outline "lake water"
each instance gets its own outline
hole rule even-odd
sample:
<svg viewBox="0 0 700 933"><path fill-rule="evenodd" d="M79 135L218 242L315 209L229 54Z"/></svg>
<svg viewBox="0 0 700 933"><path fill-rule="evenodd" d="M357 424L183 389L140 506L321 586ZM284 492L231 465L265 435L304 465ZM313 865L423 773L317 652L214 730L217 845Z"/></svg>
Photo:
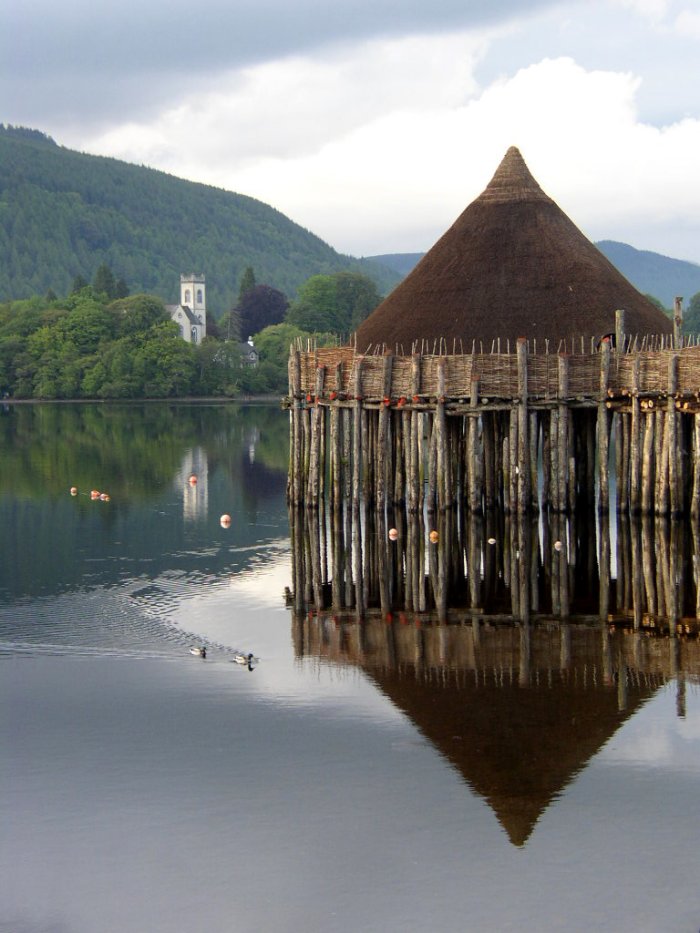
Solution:
<svg viewBox="0 0 700 933"><path fill-rule="evenodd" d="M659 592L684 591L678 633L655 634L652 617L588 612L579 621L516 620L450 616L448 623L405 611L332 614L301 603L286 506L287 417L273 407L155 404L139 406L8 405L0 414L0 808L0 932L5 933L173 933L247 931L698 931L700 895L693 880L700 829L700 716L698 639L686 606L695 599L693 546L662 583L662 546L652 547ZM623 567L634 591L639 549L628 559L613 542L613 584L623 602ZM259 657L252 670L231 662L237 649ZM495 598L508 581L497 567L489 593ZM208 647L204 661L188 651L199 643ZM91 489L108 492L110 501L91 500ZM586 585L572 580L572 589L583 599ZM219 525L223 512L233 516L229 529Z"/></svg>

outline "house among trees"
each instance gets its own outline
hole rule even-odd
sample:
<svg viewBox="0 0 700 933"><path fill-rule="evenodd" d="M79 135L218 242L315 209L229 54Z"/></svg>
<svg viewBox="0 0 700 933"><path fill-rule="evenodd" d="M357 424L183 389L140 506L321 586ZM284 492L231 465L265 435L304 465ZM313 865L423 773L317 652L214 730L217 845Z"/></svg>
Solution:
<svg viewBox="0 0 700 933"><path fill-rule="evenodd" d="M206 301L206 287L204 274L180 274L180 305L166 305L166 309L175 323L179 326L180 334L186 342L199 345L207 334Z"/></svg>
<svg viewBox="0 0 700 933"><path fill-rule="evenodd" d="M248 366L255 367L257 366L259 359L259 354L257 349L254 345L253 337L249 336L247 342L240 342L241 363Z"/></svg>

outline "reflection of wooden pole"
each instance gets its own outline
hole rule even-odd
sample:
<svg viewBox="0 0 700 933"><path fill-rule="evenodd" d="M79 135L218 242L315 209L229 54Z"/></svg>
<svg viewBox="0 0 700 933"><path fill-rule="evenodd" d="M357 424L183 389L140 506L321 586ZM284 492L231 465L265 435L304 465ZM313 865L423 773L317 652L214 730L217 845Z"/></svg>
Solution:
<svg viewBox="0 0 700 933"><path fill-rule="evenodd" d="M520 642L519 661L519 686L524 687L528 686L530 681L530 668L531 656L530 633L530 626L528 622L522 622L519 627Z"/></svg>
<svg viewBox="0 0 700 933"><path fill-rule="evenodd" d="M634 624L635 630L640 630L643 616L643 596L644 592L643 581L643 558L641 552L641 523L637 520L633 519L630 526L631 548L632 597L633 604Z"/></svg>
<svg viewBox="0 0 700 933"><path fill-rule="evenodd" d="M599 549L599 613L601 620L607 620L609 612L610 584L610 549L609 516L608 512L601 512L599 518L599 532L600 536Z"/></svg>
<svg viewBox="0 0 700 933"><path fill-rule="evenodd" d="M343 542L342 509L332 509L331 516L332 533L331 538L331 589L332 607L335 612L339 611L343 605L342 595L343 591Z"/></svg>
<svg viewBox="0 0 700 933"><path fill-rule="evenodd" d="M654 550L654 540L653 519L646 514L641 521L641 540L642 562L647 611L652 615L657 614L656 591L653 562Z"/></svg>

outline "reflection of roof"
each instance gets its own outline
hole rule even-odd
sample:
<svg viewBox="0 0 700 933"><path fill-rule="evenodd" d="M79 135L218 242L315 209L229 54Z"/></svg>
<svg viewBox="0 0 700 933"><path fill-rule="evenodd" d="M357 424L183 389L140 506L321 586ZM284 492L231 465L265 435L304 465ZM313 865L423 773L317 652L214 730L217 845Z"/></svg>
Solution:
<svg viewBox="0 0 700 933"><path fill-rule="evenodd" d="M509 149L485 191L470 205L399 286L375 310L357 330L357 348L362 353L370 346L402 346L408 353L414 341L446 338L449 347L454 340L470 353L473 340L484 342L485 349L497 338L515 340L520 337L557 340L604 335L615 331L615 309L625 309L627 334L669 333L672 322L646 299L614 267L537 184L515 146Z"/></svg>
<svg viewBox="0 0 700 933"><path fill-rule="evenodd" d="M366 621L362 624L336 624L324 617L297 623L295 631L297 652L361 667L398 709L402 710L480 796L487 801L514 845L523 846L543 812L628 718L665 682L671 660L668 641L645 638L641 644L627 647L633 639L608 633L607 626L530 626L413 625L400 622ZM634 657L640 667L630 667Z"/></svg>
<svg viewBox="0 0 700 933"><path fill-rule="evenodd" d="M419 678L410 670L369 672L383 693L414 722L427 739L454 765L472 789L486 800L515 846L524 846L543 812L619 728L654 691L650 689L635 690L628 698L626 709L619 712L616 687L586 688L557 671L549 682L546 672L539 671L540 685L521 687L509 678L501 685L499 672L486 672L485 682L467 678L462 681Z"/></svg>

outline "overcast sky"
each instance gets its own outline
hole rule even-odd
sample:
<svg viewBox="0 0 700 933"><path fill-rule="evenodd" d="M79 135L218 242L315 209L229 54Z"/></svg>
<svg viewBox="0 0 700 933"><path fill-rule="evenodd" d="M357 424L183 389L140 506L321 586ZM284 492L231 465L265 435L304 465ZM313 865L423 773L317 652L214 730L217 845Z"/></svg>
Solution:
<svg viewBox="0 0 700 933"><path fill-rule="evenodd" d="M591 239L611 239L700 263L700 0L324 0L202 0L197 8L183 0L8 0L0 6L0 121L42 129L63 145L154 167L187 178L253 196L273 205L342 252L358 255L427 250L488 182L509 145L517 145L537 180Z"/></svg>

